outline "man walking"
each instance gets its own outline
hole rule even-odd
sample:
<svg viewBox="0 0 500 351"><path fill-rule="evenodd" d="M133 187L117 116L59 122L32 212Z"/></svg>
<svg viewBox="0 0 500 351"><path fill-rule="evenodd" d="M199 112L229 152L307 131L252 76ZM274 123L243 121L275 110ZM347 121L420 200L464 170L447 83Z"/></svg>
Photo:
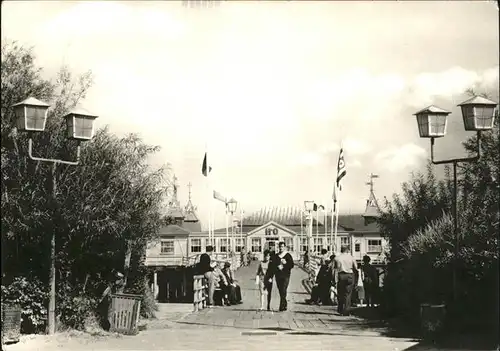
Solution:
<svg viewBox="0 0 500 351"><path fill-rule="evenodd" d="M216 276L214 273L214 266L211 261L211 256L213 252L213 247L210 245L206 247L206 253L204 253L200 256L199 267L199 272L204 275L208 282L208 305L213 308L214 305L214 296L216 284Z"/></svg>
<svg viewBox="0 0 500 351"><path fill-rule="evenodd" d="M351 305L351 297L354 284L354 273L358 271L356 261L350 253L349 246L346 245L341 247L341 253L335 257L335 261L334 274L338 277L334 280L338 282L338 313L347 317L350 313Z"/></svg>
<svg viewBox="0 0 500 351"><path fill-rule="evenodd" d="M276 280L277 287L279 291L280 297L280 302L279 311L287 311L287 290L289 283L291 272L291 270L294 266L294 262L292 256L287 252L286 247L284 242L279 242L279 253L274 255L272 259L271 264L270 280L272 281L273 274Z"/></svg>

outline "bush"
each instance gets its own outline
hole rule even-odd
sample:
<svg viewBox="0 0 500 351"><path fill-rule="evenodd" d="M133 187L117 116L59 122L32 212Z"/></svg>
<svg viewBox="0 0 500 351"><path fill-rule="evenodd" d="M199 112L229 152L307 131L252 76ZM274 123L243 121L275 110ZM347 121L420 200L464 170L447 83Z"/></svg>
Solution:
<svg viewBox="0 0 500 351"><path fill-rule="evenodd" d="M27 333L40 332L44 330L47 318L48 293L40 281L33 278L29 279L25 277L17 277L9 284L5 286L2 284L1 288L2 294L2 304L10 303L20 305L22 312L22 316L21 333Z"/></svg>

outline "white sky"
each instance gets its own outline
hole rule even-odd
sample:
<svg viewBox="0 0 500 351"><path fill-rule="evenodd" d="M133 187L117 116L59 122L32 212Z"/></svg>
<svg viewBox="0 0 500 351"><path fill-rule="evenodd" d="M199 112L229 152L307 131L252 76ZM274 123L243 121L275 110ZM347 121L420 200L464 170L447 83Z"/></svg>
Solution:
<svg viewBox="0 0 500 351"><path fill-rule="evenodd" d="M156 164L170 162L180 182L180 200L187 201L187 182L193 182L193 198L202 220L206 224L208 201L205 179L201 174L201 163L207 142L213 169L213 183L217 191L239 200L246 212L273 205L302 205L307 198L324 203L331 199L339 145L343 138L348 171L343 184L341 212L363 212L368 192L365 182L371 172L381 175L374 190L379 198L398 192L411 171L421 170L429 151L428 140L420 140L413 113L431 103L452 111L447 138L437 141L437 157L458 156L465 136L457 104L463 100L461 93L466 87L479 86L498 96L498 11L495 2L470 1L422 2L230 2L213 9L194 9L182 7L181 2L113 2L3 1L2 6L2 37L33 45L47 76L52 76L64 62L77 74L91 69L96 81L82 106L99 115L98 125L109 124L114 133L138 132L148 143L162 145L162 152L152 161ZM223 206L216 203L218 227L224 225Z"/></svg>

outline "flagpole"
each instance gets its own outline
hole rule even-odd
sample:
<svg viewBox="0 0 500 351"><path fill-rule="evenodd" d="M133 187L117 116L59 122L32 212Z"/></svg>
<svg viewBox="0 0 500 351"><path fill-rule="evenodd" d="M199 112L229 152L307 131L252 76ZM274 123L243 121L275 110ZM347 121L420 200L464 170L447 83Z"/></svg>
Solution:
<svg viewBox="0 0 500 351"><path fill-rule="evenodd" d="M242 208L240 203L240 252L242 251L242 247L246 247L246 242L244 246L243 241L243 213Z"/></svg>
<svg viewBox="0 0 500 351"><path fill-rule="evenodd" d="M229 238L229 225L228 220L229 216L227 204L226 202L226 211L225 215L226 225L226 258L229 258L229 249L230 245Z"/></svg>
<svg viewBox="0 0 500 351"><path fill-rule="evenodd" d="M207 179L206 184L206 188L209 199L208 206L208 240L209 244L207 245L212 245L211 236L211 198L212 198L210 182L209 162L208 153L208 142L206 142L205 145L205 150L206 172L206 177Z"/></svg>
<svg viewBox="0 0 500 351"><path fill-rule="evenodd" d="M325 241L328 241L328 222L327 218L328 210L328 201L324 201L325 205L326 206L323 211L323 220L325 228L324 237L325 235ZM331 240L330 242L330 247L331 245Z"/></svg>
<svg viewBox="0 0 500 351"><path fill-rule="evenodd" d="M330 220L331 223L330 228L330 240L332 244L332 253L335 253L336 251L336 241L333 241L334 237L334 220L335 214L336 200L333 198L337 195L334 194L334 196L332 199L332 204Z"/></svg>
<svg viewBox="0 0 500 351"><path fill-rule="evenodd" d="M335 207L334 205L336 211L335 216L335 230L334 235L335 245L337 242L337 238L338 224L339 206L338 195L336 194L334 202L335 203Z"/></svg>

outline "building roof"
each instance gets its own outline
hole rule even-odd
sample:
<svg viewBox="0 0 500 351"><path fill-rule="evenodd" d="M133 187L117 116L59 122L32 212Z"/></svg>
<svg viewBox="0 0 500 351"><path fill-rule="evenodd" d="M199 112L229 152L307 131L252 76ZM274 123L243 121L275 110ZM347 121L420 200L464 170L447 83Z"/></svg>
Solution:
<svg viewBox="0 0 500 351"><path fill-rule="evenodd" d="M192 233L195 232L201 232L201 223L198 221L187 221L185 220L182 226L182 228Z"/></svg>
<svg viewBox="0 0 500 351"><path fill-rule="evenodd" d="M364 214L361 216L368 218L376 218L380 217L381 211L373 191L371 191L368 199L367 202Z"/></svg>
<svg viewBox="0 0 500 351"><path fill-rule="evenodd" d="M475 96L463 102L458 105L459 106L470 104L487 105L497 106L497 103L484 97L479 96Z"/></svg>
<svg viewBox="0 0 500 351"><path fill-rule="evenodd" d="M434 105L431 105L415 113L414 115L425 114L448 114L452 113L448 111L440 108Z"/></svg>
<svg viewBox="0 0 500 351"><path fill-rule="evenodd" d="M160 229L159 234L160 236L171 235L181 236L183 235L188 236L190 233L190 231L181 227L177 225L172 224L163 227Z"/></svg>
<svg viewBox="0 0 500 351"><path fill-rule="evenodd" d="M351 214L345 215L339 214L338 223L339 228L343 228L343 230L350 232L379 232L379 228L377 222L365 223L365 221L362 214ZM331 223L331 215L327 216L328 223Z"/></svg>
<svg viewBox="0 0 500 351"><path fill-rule="evenodd" d="M287 227L292 226L299 226L300 229L301 222L304 226L306 223L305 215L301 208L289 206L290 207L282 207L274 206L272 207L266 207L247 216L243 220L243 226L260 226L265 224L271 221L274 221L282 225ZM316 224L315 218L313 218L313 223ZM320 227L322 224L320 221Z"/></svg>

